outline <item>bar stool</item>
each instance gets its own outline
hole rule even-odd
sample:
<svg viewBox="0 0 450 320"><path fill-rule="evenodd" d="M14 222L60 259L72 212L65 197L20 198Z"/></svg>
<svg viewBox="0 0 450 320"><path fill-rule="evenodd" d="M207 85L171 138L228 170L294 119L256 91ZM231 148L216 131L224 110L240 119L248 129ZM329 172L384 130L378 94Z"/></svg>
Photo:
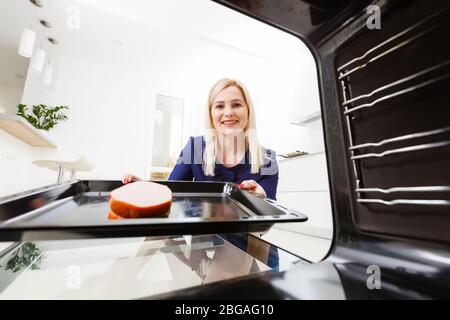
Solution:
<svg viewBox="0 0 450 320"><path fill-rule="evenodd" d="M63 181L66 170L70 170L71 174L71 180L73 180L77 171L88 171L92 170L95 166L84 156L83 156L78 159L74 161L49 160L40 160L32 161L35 165L46 168L51 170L58 171L58 178L57 183L61 183Z"/></svg>

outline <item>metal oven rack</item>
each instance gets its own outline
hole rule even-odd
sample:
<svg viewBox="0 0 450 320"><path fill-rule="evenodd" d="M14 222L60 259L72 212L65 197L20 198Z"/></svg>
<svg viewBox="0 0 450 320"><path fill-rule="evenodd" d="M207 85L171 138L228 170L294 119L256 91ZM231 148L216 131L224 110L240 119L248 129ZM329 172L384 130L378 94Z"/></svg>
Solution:
<svg viewBox="0 0 450 320"><path fill-rule="evenodd" d="M411 94L450 80L450 59L440 60L436 63L383 84L363 93L356 94L352 92L352 77L358 73L363 73L373 64L396 54L401 58L401 51L410 46L414 46L416 42L430 36L449 24L449 8L447 7L425 18L366 51L361 55L338 67L337 72L342 94L342 107L348 139L349 151L349 159L351 163L355 187L356 201L360 204L375 204L387 206L409 205L432 206L450 206L450 199L447 195L450 191L450 183L445 185L393 185L387 186L367 185L364 178L364 162L368 159L379 159L388 158L400 154L421 153L433 149L450 148L450 118L445 126L432 127L427 130L417 131L416 127L411 127L409 133L380 138L370 141L355 141L355 137L360 136L361 128L356 132L354 126L355 119L361 114L370 110L374 112L386 103L399 98L408 99ZM431 105L422 105L426 112L433 112ZM395 126L395 122L385 124ZM404 195L398 198L398 194Z"/></svg>

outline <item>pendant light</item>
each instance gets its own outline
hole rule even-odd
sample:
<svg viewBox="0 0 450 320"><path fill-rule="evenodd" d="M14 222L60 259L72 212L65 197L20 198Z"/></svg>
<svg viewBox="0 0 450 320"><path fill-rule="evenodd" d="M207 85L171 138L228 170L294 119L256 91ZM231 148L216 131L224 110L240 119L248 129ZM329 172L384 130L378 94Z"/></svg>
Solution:
<svg viewBox="0 0 450 320"><path fill-rule="evenodd" d="M38 74L41 74L43 70L45 64L46 52L41 48L40 48L35 51L35 52L32 59L32 70Z"/></svg>
<svg viewBox="0 0 450 320"><path fill-rule="evenodd" d="M53 72L53 65L50 64L50 62L49 60L45 67L43 75L43 81L44 85L48 87L51 86L52 82Z"/></svg>
<svg viewBox="0 0 450 320"><path fill-rule="evenodd" d="M59 42L56 39L52 37L48 37L47 39L50 44L52 44L48 48L48 57L49 55L48 62L44 69L43 77L43 81L44 85L48 87L52 85L54 68L50 60L50 56L52 56L52 50L53 46L57 46Z"/></svg>
<svg viewBox="0 0 450 320"><path fill-rule="evenodd" d="M29 27L23 30L21 37L18 50L18 54L24 57L29 58L33 55L33 53L36 37L36 32ZM40 0L30 0L31 3L37 8L42 8L43 6L42 1Z"/></svg>
<svg viewBox="0 0 450 320"><path fill-rule="evenodd" d="M43 70L45 63L46 59L46 55L47 55L43 48L45 36L45 29L50 29L52 26L50 22L44 19L40 19L39 22L41 26L45 28L42 32L42 36L41 43L39 49L35 50L35 52L32 59L32 70L38 74L41 74Z"/></svg>
<svg viewBox="0 0 450 320"><path fill-rule="evenodd" d="M29 58L32 56L36 37L36 32L29 28L26 28L23 32L21 38L18 51L19 54L24 57Z"/></svg>

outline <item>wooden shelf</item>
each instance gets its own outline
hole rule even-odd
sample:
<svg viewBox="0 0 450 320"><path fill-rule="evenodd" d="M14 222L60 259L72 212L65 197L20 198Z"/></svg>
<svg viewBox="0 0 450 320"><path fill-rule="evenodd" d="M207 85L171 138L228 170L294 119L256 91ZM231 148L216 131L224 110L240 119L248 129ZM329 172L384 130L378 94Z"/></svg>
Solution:
<svg viewBox="0 0 450 320"><path fill-rule="evenodd" d="M24 119L18 116L9 116L0 114L0 128L17 138L30 145L34 147L57 148L57 145L54 143L47 137L36 129Z"/></svg>

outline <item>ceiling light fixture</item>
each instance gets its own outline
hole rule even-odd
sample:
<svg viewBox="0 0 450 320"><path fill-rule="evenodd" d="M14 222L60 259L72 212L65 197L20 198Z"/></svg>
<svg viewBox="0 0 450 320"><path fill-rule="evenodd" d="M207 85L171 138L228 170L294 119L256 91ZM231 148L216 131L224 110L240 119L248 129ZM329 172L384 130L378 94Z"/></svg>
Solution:
<svg viewBox="0 0 450 320"><path fill-rule="evenodd" d="M46 20L42 19L38 21L40 22L40 24L45 27L47 28L51 28L52 26L50 22Z"/></svg>
<svg viewBox="0 0 450 320"><path fill-rule="evenodd" d="M47 40L54 45L58 45L59 43L55 38L49 37L48 36Z"/></svg>
<svg viewBox="0 0 450 320"><path fill-rule="evenodd" d="M36 6L41 8L42 6L43 8L43 4L41 0L30 0L31 3Z"/></svg>

